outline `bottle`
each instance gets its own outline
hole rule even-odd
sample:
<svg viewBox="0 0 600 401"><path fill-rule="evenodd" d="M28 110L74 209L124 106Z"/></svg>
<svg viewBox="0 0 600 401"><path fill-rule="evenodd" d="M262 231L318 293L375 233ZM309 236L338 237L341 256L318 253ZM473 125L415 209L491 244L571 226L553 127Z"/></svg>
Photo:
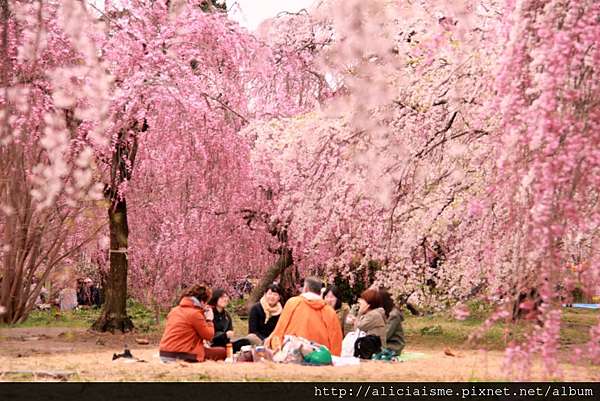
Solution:
<svg viewBox="0 0 600 401"><path fill-rule="evenodd" d="M226 344L226 362L233 362L233 348L231 343L227 343L229 344Z"/></svg>

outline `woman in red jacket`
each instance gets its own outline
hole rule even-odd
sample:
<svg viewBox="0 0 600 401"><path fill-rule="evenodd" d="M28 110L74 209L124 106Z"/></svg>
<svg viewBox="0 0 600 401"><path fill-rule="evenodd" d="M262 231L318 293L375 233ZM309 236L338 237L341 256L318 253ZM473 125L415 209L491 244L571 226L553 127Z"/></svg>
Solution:
<svg viewBox="0 0 600 401"><path fill-rule="evenodd" d="M204 347L204 340L211 341L214 335L213 313L212 309L207 303L211 295L211 290L204 285L195 285L184 291L178 306L174 307L167 316L167 323L159 347L161 360L166 361L180 359L190 362L201 362L206 359L217 360L226 360L226 349L222 347Z"/></svg>

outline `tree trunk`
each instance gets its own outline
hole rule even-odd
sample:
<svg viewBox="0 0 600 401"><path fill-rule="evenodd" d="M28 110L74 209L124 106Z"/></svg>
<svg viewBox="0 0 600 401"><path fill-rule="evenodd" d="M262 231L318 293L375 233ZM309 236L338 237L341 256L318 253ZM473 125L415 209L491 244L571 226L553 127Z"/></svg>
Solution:
<svg viewBox="0 0 600 401"><path fill-rule="evenodd" d="M294 296L298 295L298 285L301 279L299 275L297 266L292 265L282 271L279 277L278 281L281 288L281 303L282 305L287 302L287 300Z"/></svg>
<svg viewBox="0 0 600 401"><path fill-rule="evenodd" d="M249 308L259 300L265 292L268 286L289 267L293 265L292 250L286 247L283 247L279 257L275 264L270 267L256 287L253 290L247 302L247 307Z"/></svg>
<svg viewBox="0 0 600 401"><path fill-rule="evenodd" d="M133 323L126 311L128 258L127 259L128 239L128 230L126 200L115 199L108 211L110 232L110 252L109 256L110 264L110 270L107 278L105 292L105 301L101 315L91 328L96 331L103 332L109 331L113 333L116 330L123 332L131 331L134 327Z"/></svg>
<svg viewBox="0 0 600 401"><path fill-rule="evenodd" d="M417 316L421 316L421 314L417 307L414 305L410 303L406 303L406 308L410 311L412 315Z"/></svg>

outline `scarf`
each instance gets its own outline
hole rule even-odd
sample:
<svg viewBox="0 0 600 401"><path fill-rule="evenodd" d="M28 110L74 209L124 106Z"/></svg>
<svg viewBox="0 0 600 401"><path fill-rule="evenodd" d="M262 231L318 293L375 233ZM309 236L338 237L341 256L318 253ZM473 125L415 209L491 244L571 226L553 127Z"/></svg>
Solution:
<svg viewBox="0 0 600 401"><path fill-rule="evenodd" d="M274 307L271 307L268 303L264 294L263 297L260 299L260 303L265 313L265 323L264 321L265 325L271 317L280 315L282 311L282 308L281 303L278 302Z"/></svg>

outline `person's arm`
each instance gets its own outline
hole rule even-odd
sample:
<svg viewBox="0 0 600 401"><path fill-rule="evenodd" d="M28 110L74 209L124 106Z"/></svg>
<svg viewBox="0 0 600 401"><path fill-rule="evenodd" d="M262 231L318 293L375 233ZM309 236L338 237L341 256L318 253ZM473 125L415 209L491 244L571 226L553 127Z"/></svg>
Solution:
<svg viewBox="0 0 600 401"><path fill-rule="evenodd" d="M347 322L348 318L350 314L350 308L347 304L343 304L341 310L341 319L340 323L342 331L342 335L344 335L351 331L352 331L352 325Z"/></svg>
<svg viewBox="0 0 600 401"><path fill-rule="evenodd" d="M353 331L354 329L354 325L350 323L348 323L347 318L344 322L343 326L343 330L345 334L346 334Z"/></svg>
<svg viewBox="0 0 600 401"><path fill-rule="evenodd" d="M334 312L329 319L329 324L333 327L329 330L330 336L330 347L331 347L330 351L333 355L340 356L341 352L343 336L342 328L336 313Z"/></svg>
<svg viewBox="0 0 600 401"><path fill-rule="evenodd" d="M215 333L214 329L214 325L212 320L208 321L205 318L203 311L197 311L192 318L192 325L193 327L199 335L201 339L209 341L213 339Z"/></svg>
<svg viewBox="0 0 600 401"><path fill-rule="evenodd" d="M274 350L279 350L281 347L285 331L289 325L292 316L296 308L300 302L298 297L293 297L286 303L279 318L274 330L265 342L266 346ZM337 322L337 315L336 320Z"/></svg>
<svg viewBox="0 0 600 401"><path fill-rule="evenodd" d="M226 312L226 313L228 320L228 325L226 331L233 331L233 326L232 319L228 312Z"/></svg>
<svg viewBox="0 0 600 401"><path fill-rule="evenodd" d="M368 313L363 315L358 318L355 324L355 328L360 330L364 332L368 332L373 329L377 327L376 320L372 314Z"/></svg>
<svg viewBox="0 0 600 401"><path fill-rule="evenodd" d="M264 340L264 338L260 332L260 318L258 309L257 305L254 305L251 309L250 311L248 323L249 325L248 334L254 334L258 336L261 340Z"/></svg>
<svg viewBox="0 0 600 401"><path fill-rule="evenodd" d="M213 344L225 344L229 342L228 339L226 332L224 332L218 331L220 332L215 332L215 334L211 342Z"/></svg>

